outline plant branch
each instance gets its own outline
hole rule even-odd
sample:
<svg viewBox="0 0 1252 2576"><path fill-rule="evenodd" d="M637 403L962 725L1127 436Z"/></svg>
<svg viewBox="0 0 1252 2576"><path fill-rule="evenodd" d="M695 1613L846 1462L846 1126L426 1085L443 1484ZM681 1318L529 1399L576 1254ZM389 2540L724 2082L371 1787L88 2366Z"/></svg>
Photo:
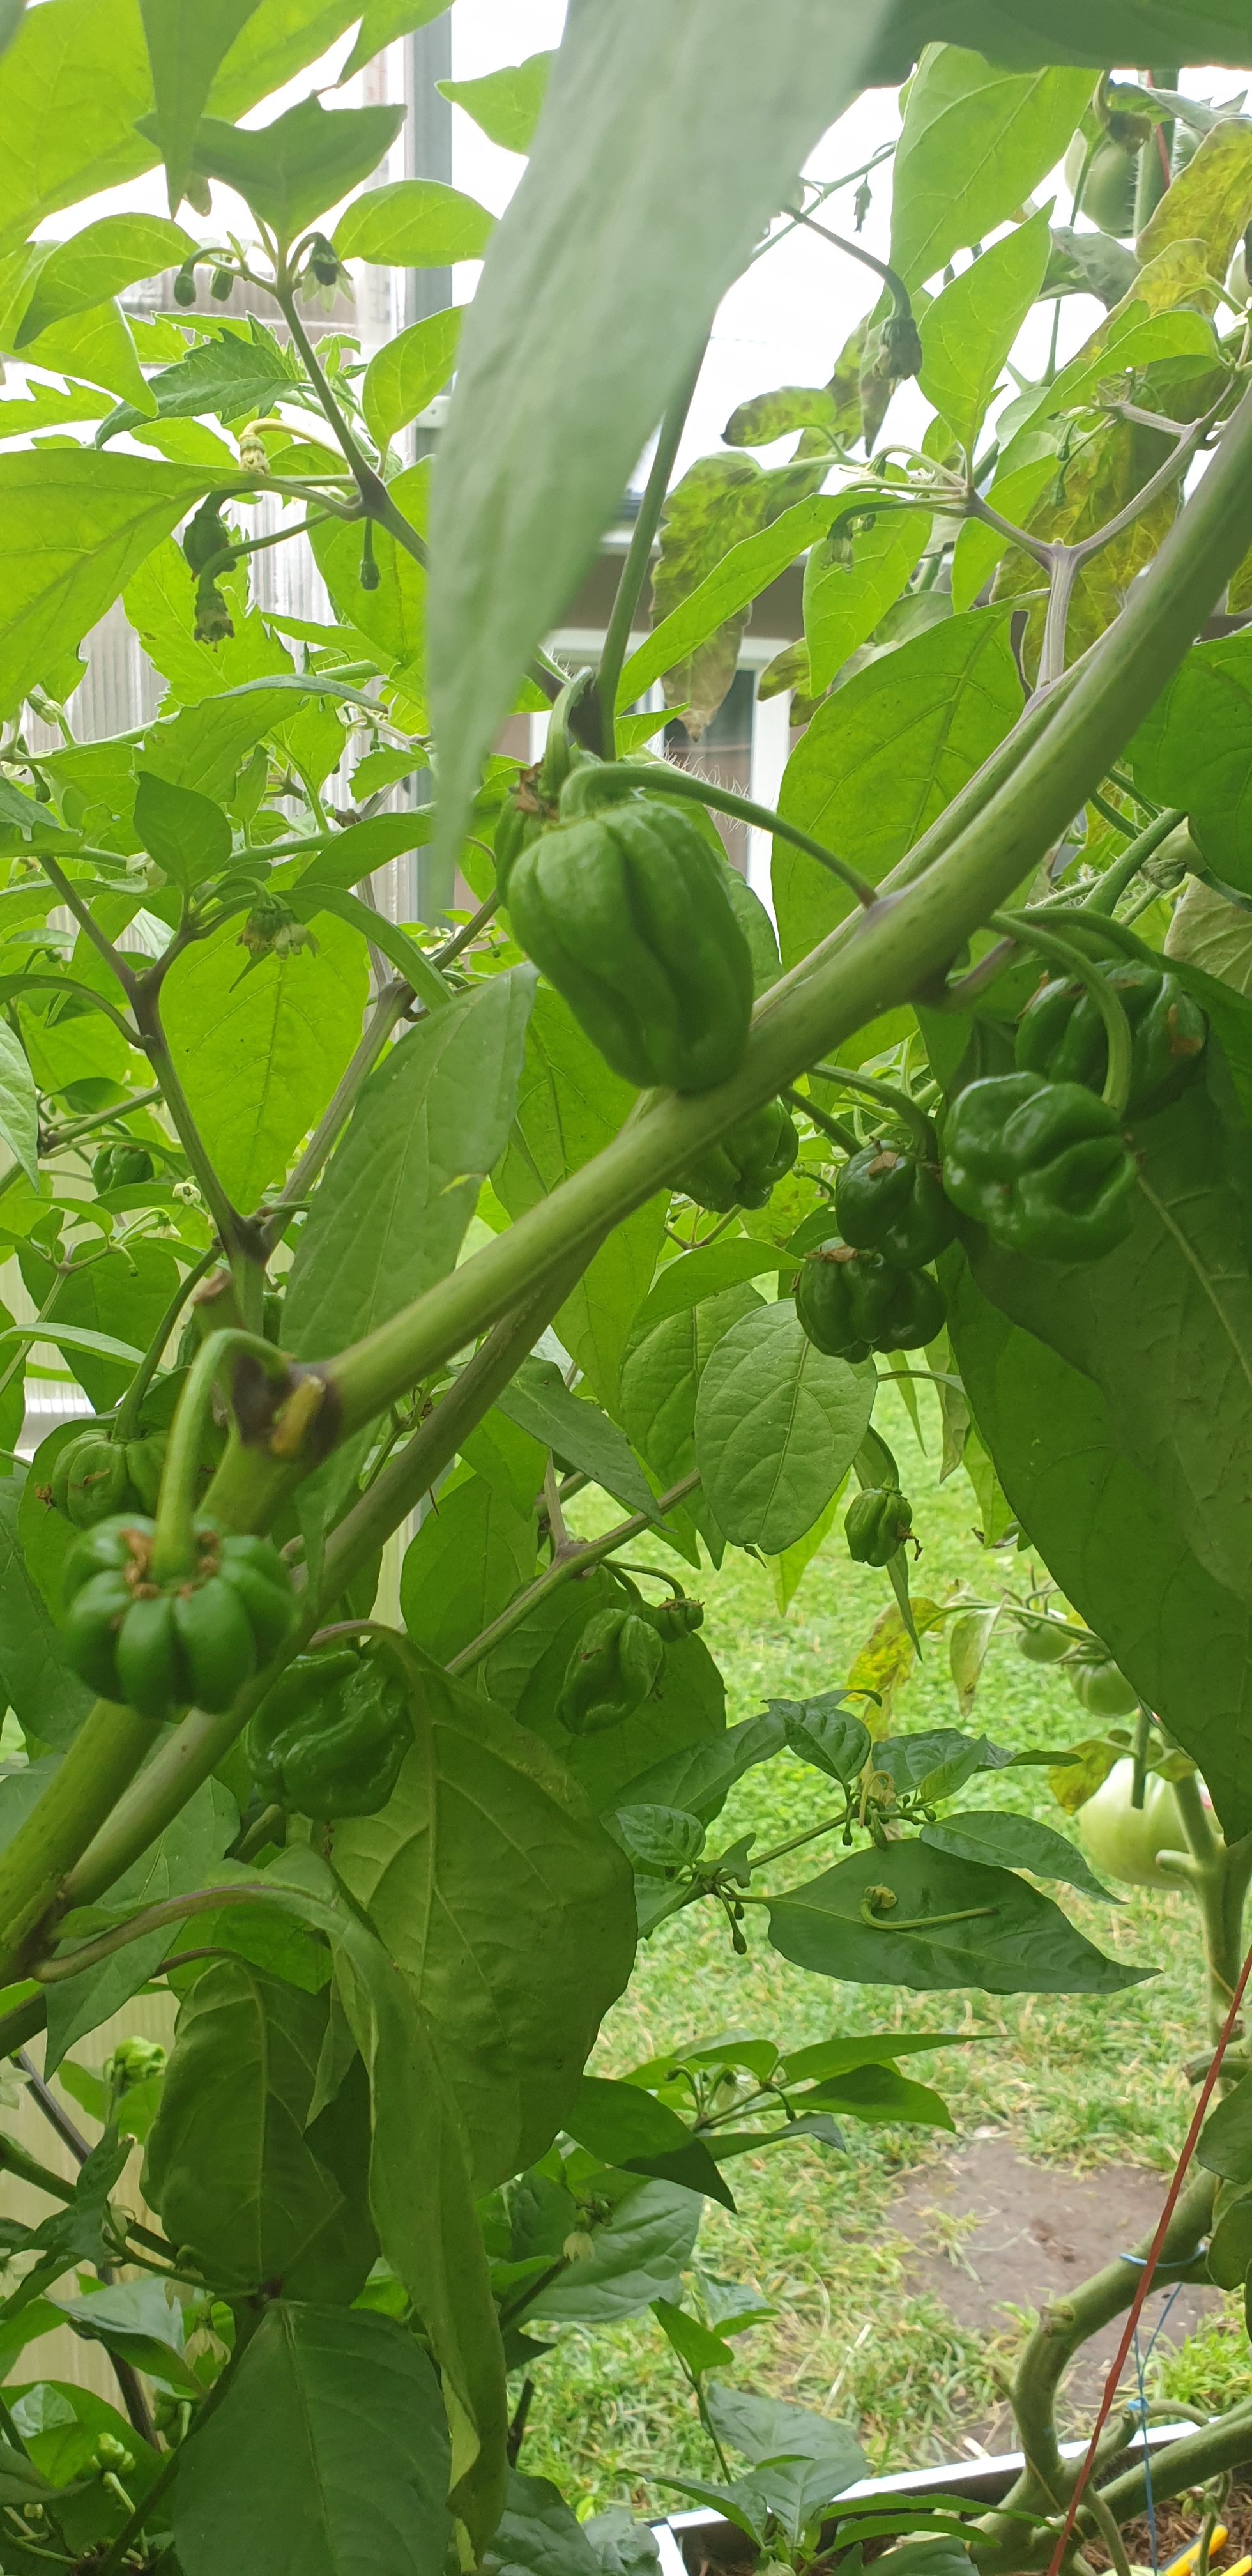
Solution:
<svg viewBox="0 0 1252 2576"><path fill-rule="evenodd" d="M279 1200L264 1212L259 1232L267 1258L326 1164L366 1079L379 1061L395 1025L414 999L413 988L399 978L387 982L376 998L366 1028Z"/></svg>
<svg viewBox="0 0 1252 2576"><path fill-rule="evenodd" d="M1107 977L1095 963L1066 941L1018 913L998 912L990 915L990 926L1036 950L1064 973L1080 981L1095 1003L1104 1026L1108 1058L1102 1097L1119 1118L1125 1113L1130 1088L1131 1066L1131 1034L1127 1016Z"/></svg>
<svg viewBox="0 0 1252 2576"><path fill-rule="evenodd" d="M700 1473L694 1470L659 1498L654 1514L637 1513L598 1538L558 1549L549 1567L512 1601L493 1623L448 1663L447 1670L455 1676L473 1667L530 1615L536 1606L570 1579L584 1573L638 1535L655 1526L657 1518L686 1498L700 1484Z"/></svg>
<svg viewBox="0 0 1252 2576"><path fill-rule="evenodd" d="M652 546L661 517L671 474L708 345L705 335L695 362L679 382L663 417L655 451L616 591L597 677L602 757L615 758L617 689L633 623L650 570Z"/></svg>
<svg viewBox="0 0 1252 2576"><path fill-rule="evenodd" d="M1121 895L1145 863L1185 818L1181 809L1167 808L1135 837L1123 854L1106 869L1081 903L1082 910L1095 915L1112 914Z"/></svg>
<svg viewBox="0 0 1252 2576"><path fill-rule="evenodd" d="M39 852L40 867L62 902L74 915L86 935L134 1007L139 979L121 954L95 922L89 908L81 899L71 880L67 878L50 852Z"/></svg>
<svg viewBox="0 0 1252 2576"><path fill-rule="evenodd" d="M219 1246L214 1242L195 1266L182 1276L153 1334L144 1357L119 1407L114 1430L115 1439L122 1441L134 1436L143 1402L158 1368L162 1353L185 1302L219 1257Z"/></svg>

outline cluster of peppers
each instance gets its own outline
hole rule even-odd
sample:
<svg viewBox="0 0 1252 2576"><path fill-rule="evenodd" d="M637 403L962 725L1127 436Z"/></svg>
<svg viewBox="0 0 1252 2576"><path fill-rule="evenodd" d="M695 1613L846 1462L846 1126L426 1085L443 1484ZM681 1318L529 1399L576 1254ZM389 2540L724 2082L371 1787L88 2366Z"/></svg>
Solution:
<svg viewBox="0 0 1252 2576"><path fill-rule="evenodd" d="M1130 1082L1124 1117L1099 1095L1108 1064L1108 1042L1097 1000L1085 984L1059 976L1045 980L1022 1012L1016 1033L1014 1074L977 1080L958 1096L948 1116L944 1141L944 1186L956 1207L983 1224L999 1248L1038 1259L1079 1262L1103 1258L1126 1239L1133 1221L1136 1166L1124 1133L1125 1119L1152 1115L1175 1099L1198 1067L1208 1034L1204 1013L1173 974L1144 960L1115 965L1104 978L1126 1014L1131 1036Z"/></svg>
<svg viewBox="0 0 1252 2576"><path fill-rule="evenodd" d="M579 1736L598 1734L626 1721L658 1687L664 1667L666 1646L694 1632L704 1621L703 1605L687 1598L677 1586L670 1600L654 1605L644 1601L634 1585L624 1584L627 1600L595 1614L582 1631L568 1665L557 1705L558 1718L569 1733Z"/></svg>
<svg viewBox="0 0 1252 2576"><path fill-rule="evenodd" d="M1139 1707L1139 1695L1115 1662L1103 1642L1086 1631L1076 1630L1067 1620L1052 1613L1043 1612L1020 1618L1016 1640L1019 1652L1033 1663L1064 1664L1066 1677L1087 1714L1102 1719L1130 1716Z"/></svg>
<svg viewBox="0 0 1252 2576"><path fill-rule="evenodd" d="M876 1142L865 1146L844 1165L836 1184L834 1212L838 1229L807 1254L796 1288L797 1314L807 1337L824 1353L856 1364L878 1351L915 1349L934 1339L945 1322L942 1293L927 1267L952 1240L957 1222L941 1181L936 1147L929 1133L908 1147Z"/></svg>
<svg viewBox="0 0 1252 2576"><path fill-rule="evenodd" d="M267 1539L222 1531L206 1517L192 1524L192 1563L165 1576L153 1559L158 1523L146 1516L118 1514L83 1533L68 1553L63 1579L66 1610L63 1637L68 1659L80 1678L107 1700L128 1705L143 1717L157 1723L194 1704L212 1715L229 1709L241 1687L287 1642L297 1615L288 1567Z"/></svg>

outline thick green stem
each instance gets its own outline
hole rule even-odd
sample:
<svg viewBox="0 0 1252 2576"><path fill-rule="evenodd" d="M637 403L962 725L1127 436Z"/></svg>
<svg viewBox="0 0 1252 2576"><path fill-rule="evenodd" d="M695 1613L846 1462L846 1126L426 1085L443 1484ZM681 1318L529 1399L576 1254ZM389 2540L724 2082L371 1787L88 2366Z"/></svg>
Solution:
<svg viewBox="0 0 1252 2576"><path fill-rule="evenodd" d="M1180 809L1169 808L1156 817L1133 839L1125 852L1105 870L1093 888L1081 899L1083 911L1094 914L1112 914L1120 897L1147 860L1185 817Z"/></svg>
<svg viewBox="0 0 1252 2576"><path fill-rule="evenodd" d="M55 1899L62 1880L133 1777L154 1742L154 1727L127 1708L102 1700L93 1707L36 1806L5 1850L0 1882L0 1978L7 1984L24 1972L22 1956L27 1941Z"/></svg>
<svg viewBox="0 0 1252 2576"><path fill-rule="evenodd" d="M602 756L613 761L616 750L616 708L618 684L633 622L650 569L651 551L667 493L669 480L707 347L707 339L702 342L697 359L676 390L662 420L656 448L618 584L597 677Z"/></svg>
<svg viewBox="0 0 1252 2576"><path fill-rule="evenodd" d="M177 1407L165 1460L151 1554L150 1573L156 1584L166 1583L194 1574L197 1558L194 1530L196 1493L204 1434L219 1371L229 1357L247 1355L256 1361L271 1380L286 1383L289 1367L279 1350L259 1336L234 1330L215 1332L204 1341L192 1364Z"/></svg>
<svg viewBox="0 0 1252 2576"><path fill-rule="evenodd" d="M835 1086L863 1093L889 1110L910 1129L921 1152L931 1159L937 1158L937 1137L931 1121L914 1100L894 1086L873 1077L835 1065L818 1065L812 1068L810 1079L821 1079Z"/></svg>
<svg viewBox="0 0 1252 2576"><path fill-rule="evenodd" d="M585 1572L655 1524L655 1519L682 1502L700 1483L699 1471L692 1471L659 1499L655 1516L639 1512L595 1540L559 1545L550 1566L483 1632L451 1660L447 1669L456 1675L477 1665L543 1601L570 1579Z"/></svg>

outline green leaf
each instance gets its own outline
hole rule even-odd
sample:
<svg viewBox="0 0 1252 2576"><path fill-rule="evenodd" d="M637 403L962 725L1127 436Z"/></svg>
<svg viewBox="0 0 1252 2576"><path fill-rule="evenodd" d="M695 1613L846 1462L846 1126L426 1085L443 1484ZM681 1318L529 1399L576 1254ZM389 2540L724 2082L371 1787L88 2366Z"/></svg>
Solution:
<svg viewBox="0 0 1252 2576"><path fill-rule="evenodd" d="M1187 962L1245 998L1252 996L1252 923L1246 910L1227 900L1218 890L1198 877L1189 877L1173 910L1165 941L1165 952L1171 959Z"/></svg>
<svg viewBox="0 0 1252 2576"><path fill-rule="evenodd" d="M703 1373L714 1350L733 1326L764 1308L755 1290L745 1282L651 1319L652 1298L645 1300L632 1324L621 1371L620 1407L629 1435L664 1490L680 1481L697 1466L696 1433L697 1403ZM687 1499L687 1509L718 1563L724 1541L707 1489L699 1489ZM670 1272L663 1270L654 1295L663 1296Z"/></svg>
<svg viewBox="0 0 1252 2576"><path fill-rule="evenodd" d="M235 1800L216 1779L203 1783L143 1856L109 1889L108 1912L119 1919L204 1884L239 1833L239 1815ZM179 1944L168 1925L129 1943L97 1965L61 1979L49 1988L45 2070L49 2078L79 2039L121 2008L148 1983L165 1957Z"/></svg>
<svg viewBox="0 0 1252 2576"><path fill-rule="evenodd" d="M417 1742L385 1811L335 1828L335 1872L374 1926L429 2021L468 2136L477 2193L485 2192L547 2149L563 2120L603 2013L625 1985L635 1952L629 1867L562 1764L495 1709L421 1659L421 1685L410 1701Z"/></svg>
<svg viewBox="0 0 1252 2576"><path fill-rule="evenodd" d="M309 2129L305 2128L328 2020L329 1997L309 1995L238 1960L211 1964L181 2006L159 2111L147 2144L142 2190L176 2245L188 2247L210 2283L239 2295L278 2280L292 2296L350 2302L369 2273L377 2249L365 2206L367 2128L364 2083L347 2083Z"/></svg>
<svg viewBox="0 0 1252 2576"><path fill-rule="evenodd" d="M146 2277L104 2288L91 2296L56 2300L52 2303L82 2340L101 2343L113 2356L138 2368L182 2398L203 2399L204 2386L182 2355L182 2313L176 2302L171 2306L161 2281Z"/></svg>
<svg viewBox="0 0 1252 2576"><path fill-rule="evenodd" d="M656 2180L642 2183L620 2200L608 2221L593 2230L593 2252L572 2263L537 2297L535 2311L547 2322L605 2325L637 2312L658 2297L681 2298L681 2274L689 2262L702 2215L702 2197L674 2183Z"/></svg>
<svg viewBox="0 0 1252 2576"><path fill-rule="evenodd" d="M706 2402L719 2439L745 2456L754 2466L780 2459L804 2459L827 2468L839 2484L830 2486L831 2497L866 2474L870 2465L847 2424L783 2400L717 2385L708 2390Z"/></svg>
<svg viewBox="0 0 1252 2576"><path fill-rule="evenodd" d="M93 1694L72 1674L64 1660L57 1629L42 1598L27 1574L18 1529L18 1512L26 1475L20 1470L0 1483L0 1687L24 1731L39 1743L65 1749L93 1705Z"/></svg>
<svg viewBox="0 0 1252 2576"><path fill-rule="evenodd" d="M230 822L219 806L198 793L174 785L140 767L134 811L134 828L143 846L172 880L189 892L209 877L220 875L231 860Z"/></svg>
<svg viewBox="0 0 1252 2576"><path fill-rule="evenodd" d="M1252 2078L1245 2076L1206 2118L1195 2152L1198 2163L1226 2180L1241 2184L1252 2181Z"/></svg>
<svg viewBox="0 0 1252 2576"><path fill-rule="evenodd" d="M528 1027L525 1062L514 1130L493 1178L497 1193L514 1221L612 1140L636 1096L608 1068L559 995L541 984ZM556 1318L556 1330L602 1404L616 1411L619 1367L630 1321L650 1285L663 1232L667 1198L656 1197L612 1229Z"/></svg>
<svg viewBox="0 0 1252 2576"><path fill-rule="evenodd" d="M767 526L730 549L704 581L667 614L625 664L619 685L617 703L622 710L631 706L663 674L685 663L697 648L746 607L802 553L826 533L832 513L832 498L819 496L798 503Z"/></svg>
<svg viewBox="0 0 1252 2576"><path fill-rule="evenodd" d="M378 910L350 892L323 880L314 864L291 890L292 910L307 923L326 911L345 922L381 951L421 998L427 1010L443 1008L449 997L449 990L416 942Z"/></svg>
<svg viewBox="0 0 1252 2576"><path fill-rule="evenodd" d="M794 2097L798 2110L817 2103L835 2114L870 2124L920 2125L954 2131L956 2125L945 2103L933 2089L901 2075L892 2064L867 2064L818 2082L811 2091Z"/></svg>
<svg viewBox="0 0 1252 2576"><path fill-rule="evenodd" d="M619 1799L620 1807L654 1804L688 1812L708 1824L718 1815L732 1788L747 1770L780 1752L786 1740L781 1716L765 1713L721 1732L713 1742L702 1741L677 1749L624 1783Z"/></svg>
<svg viewBox="0 0 1252 2576"><path fill-rule="evenodd" d="M183 262L197 245L180 226L151 215L121 214L105 217L52 248L42 261L17 331L15 346L20 350L57 322L110 301L130 285Z"/></svg>
<svg viewBox="0 0 1252 2576"><path fill-rule="evenodd" d="M317 528L312 539L314 555L340 617L362 629L385 658L420 676L425 650L426 576L423 566L384 529L374 532L374 557L379 583L371 592L360 587L361 531L356 525L341 522ZM424 528L428 466L424 459L395 478L388 488L391 499L419 532Z"/></svg>
<svg viewBox="0 0 1252 2576"><path fill-rule="evenodd" d="M7 1021L0 1022L0 1145L17 1163L36 1187L38 1174L38 1103L35 1085L24 1050Z"/></svg>
<svg viewBox="0 0 1252 2576"><path fill-rule="evenodd" d="M1203 137L1191 161L1179 173L1154 210L1136 243L1137 256L1144 264L1177 242L1202 242L1208 274L1217 279L1224 278L1238 240L1252 215L1252 125L1246 117L1230 116L1215 125Z"/></svg>
<svg viewBox="0 0 1252 2576"><path fill-rule="evenodd" d="M1121 1902L1095 1878L1078 1848L1057 1831L1028 1817L987 1809L946 1816L940 1823L924 1825L921 1840L960 1858L1030 1871L1035 1875L1071 1884L1086 1896L1110 1902Z"/></svg>
<svg viewBox="0 0 1252 2576"><path fill-rule="evenodd" d="M791 1299L782 1299L743 1317L715 1346L701 1378L695 1413L695 1449L705 1495L721 1527L734 1543L759 1545L766 1554L778 1554L807 1531L844 1476L863 1439L877 1389L872 1363L855 1368L819 1353L800 1328Z"/></svg>
<svg viewBox="0 0 1252 2576"><path fill-rule="evenodd" d="M869 636L904 589L926 543L931 524L929 513L894 508L880 512L870 528L860 530L852 539L853 561L845 564L847 539L813 545L805 564L803 596L805 634L809 655L809 692L816 697L823 693L847 657Z"/></svg>
<svg viewBox="0 0 1252 2576"><path fill-rule="evenodd" d="M683 2187L714 2198L734 2212L734 2197L722 2179L705 2142L695 2136L679 2116L638 2085L583 2076L565 2120L566 2134L608 2165L681 2183Z"/></svg>
<svg viewBox="0 0 1252 2576"><path fill-rule="evenodd" d="M404 1554L399 1605L409 1634L437 1664L444 1664L482 1633L537 1570L537 1544L532 1492L530 1512L525 1516L478 1475L441 1491Z"/></svg>
<svg viewBox="0 0 1252 2576"><path fill-rule="evenodd" d="M250 1211L284 1172L295 1146L321 1114L359 1039L368 981L367 954L357 936L323 915L319 917L319 952L269 958L240 984L246 952L240 950L233 921L175 961L163 989L163 1013L171 1050L205 1146L226 1190L240 1207Z"/></svg>
<svg viewBox="0 0 1252 2576"><path fill-rule="evenodd" d="M929 48L910 86L894 167L890 261L910 286L924 282L947 263L954 251L977 242L1013 216L1062 155L1089 99L1089 86L1081 71L1056 68L1021 75L966 49L964 41Z"/></svg>
<svg viewBox="0 0 1252 2576"><path fill-rule="evenodd" d="M95 625L147 553L174 527L207 486L203 473L127 455L104 456L78 450L29 450L0 457L0 712L11 713L30 686Z"/></svg>
<svg viewBox="0 0 1252 2576"><path fill-rule="evenodd" d="M734 2349L688 2311L668 2300L660 2299L652 2302L652 2311L671 2346L689 2372L702 2377L709 2369L734 2366Z"/></svg>
<svg viewBox="0 0 1252 2576"><path fill-rule="evenodd" d="M511 2469L504 2512L483 2563L488 2576L602 2576L602 2562L557 2488L547 2479L524 2476Z"/></svg>
<svg viewBox="0 0 1252 2576"><path fill-rule="evenodd" d="M350 205L334 233L334 246L341 259L358 258L374 264L436 268L482 258L496 221L478 202L444 183L431 179L408 179L368 191Z"/></svg>
<svg viewBox="0 0 1252 2576"><path fill-rule="evenodd" d="M791 432L816 427L834 432L837 422L837 407L830 387L786 386L738 405L723 431L723 441L727 446L748 448L772 444L774 440Z"/></svg>
<svg viewBox="0 0 1252 2576"><path fill-rule="evenodd" d="M227 2564L247 2565L251 2576L285 2576L296 2544L302 2576L355 2576L366 2565L388 2568L389 2576L426 2576L444 2564L452 2528L447 2502L450 2448L438 2382L429 2357L406 2327L381 2314L282 2300L267 2306L221 2408L189 2447L177 2481L174 2521L178 2561L186 2576L218 2576Z"/></svg>
<svg viewBox="0 0 1252 2576"><path fill-rule="evenodd" d="M219 66L248 18L254 13L259 0L202 0L190 21L179 0L139 0L156 104L155 125L165 163L171 215L177 211L191 173L194 140Z"/></svg>
<svg viewBox="0 0 1252 2576"><path fill-rule="evenodd" d="M147 390L160 420L193 419L209 412L228 422L266 411L280 386L292 384L293 369L286 353L268 332L262 334L254 316L251 325L254 336L246 339L224 330L189 350L186 357L147 378ZM123 406L102 421L94 442L100 448L140 417ZM57 5L59 0L45 0L45 5Z"/></svg>
<svg viewBox="0 0 1252 2576"><path fill-rule="evenodd" d="M780 1613L785 1614L797 1592L809 1565L820 1549L834 1524L837 1508L843 1489L842 1483L807 1532L772 1559L775 1599Z"/></svg>
<svg viewBox="0 0 1252 2576"><path fill-rule="evenodd" d="M535 974L526 965L458 995L390 1049L366 1085L310 1209L293 1262L284 1311L286 1346L304 1358L342 1349L385 1321L451 1270L475 1209L481 1180L503 1148L516 1096Z"/></svg>
<svg viewBox="0 0 1252 2576"><path fill-rule="evenodd" d="M445 80L434 84L441 94L466 112L494 145L522 154L529 152L546 92L554 56L553 52L540 52L526 58L521 64L504 66L480 78L465 81Z"/></svg>
<svg viewBox="0 0 1252 2576"><path fill-rule="evenodd" d="M853 1982L903 1985L921 1992L967 1987L995 1993L1118 1993L1155 1972L1104 1957L1076 1929L1050 1900L1004 1869L981 1866L912 1840L860 1851L812 1882L770 1901L770 1942L785 1957L810 1971ZM890 1889L897 1903L867 1924L860 1911L870 1889ZM926 1930L891 1931L892 1911L906 1924L925 1917L961 1916Z"/></svg>
<svg viewBox="0 0 1252 2576"><path fill-rule="evenodd" d="M368 364L360 391L366 421L379 446L384 448L447 384L454 368L463 308L453 307L426 317L383 345Z"/></svg>
<svg viewBox="0 0 1252 2576"><path fill-rule="evenodd" d="M768 1244L741 1237L727 1237L666 1262L632 1321L629 1344L632 1350L656 1324L727 1289L768 1273L794 1270L796 1258Z"/></svg>
<svg viewBox="0 0 1252 2576"><path fill-rule="evenodd" d="M928 306L920 325L924 362L920 378L922 391L965 449L970 452L1017 335L1041 289L1050 249L1047 211L1042 210L982 254Z"/></svg>
<svg viewBox="0 0 1252 2576"><path fill-rule="evenodd" d="M622 1588L606 1573L596 1568L550 1595L493 1651L484 1673L489 1697L511 1710L522 1727L541 1737L576 1777L598 1814L618 1805L623 1785L658 1762L659 1757L687 1747L710 1747L720 1739L725 1725L725 1692L720 1673L698 1635L667 1644L663 1674L654 1696L621 1724L593 1737L571 1738L556 1715L556 1701L583 1627L599 1610L622 1605ZM691 1803L677 1796L675 1806Z"/></svg>
<svg viewBox="0 0 1252 2576"><path fill-rule="evenodd" d="M262 128L242 129L211 116L202 118L190 146L189 167L198 175L222 180L236 191L285 246L378 166L403 123L404 108L383 106L327 111L316 97L308 97ZM136 119L140 131L158 143L161 138L157 117Z"/></svg>
<svg viewBox="0 0 1252 2576"><path fill-rule="evenodd" d="M560 619L674 386L686 372L719 304L812 147L861 84L866 47L843 13L814 12L805 0L783 0L765 16L747 0L695 0L677 21L667 0L643 0L628 16L586 9L571 15L555 64L534 153L494 240L462 340L460 366L432 488L431 662L436 729L442 746L441 831L455 848L480 762L534 646Z"/></svg>
<svg viewBox="0 0 1252 2576"><path fill-rule="evenodd" d="M1136 734L1131 749L1136 781L1163 804L1177 804L1186 812L1195 838L1212 870L1243 893L1252 891L1252 637L1237 633L1191 649Z"/></svg>
<svg viewBox="0 0 1252 2576"><path fill-rule="evenodd" d="M340 76L341 81L347 81L396 38L410 34L442 15L446 0L367 0L355 44Z"/></svg>
<svg viewBox="0 0 1252 2576"><path fill-rule="evenodd" d="M623 1504L628 1513L653 1513L654 1497L620 1429L599 1407L569 1392L559 1369L550 1361L534 1358L524 1362L497 1400L500 1411Z"/></svg>
<svg viewBox="0 0 1252 2576"><path fill-rule="evenodd" d="M860 671L818 709L787 765L778 802L782 815L877 880L901 857L1001 740L1022 710L1022 693L1003 609L987 609L937 624ZM798 962L847 915L855 899L809 857L776 840L773 861L773 886L784 966Z"/></svg>

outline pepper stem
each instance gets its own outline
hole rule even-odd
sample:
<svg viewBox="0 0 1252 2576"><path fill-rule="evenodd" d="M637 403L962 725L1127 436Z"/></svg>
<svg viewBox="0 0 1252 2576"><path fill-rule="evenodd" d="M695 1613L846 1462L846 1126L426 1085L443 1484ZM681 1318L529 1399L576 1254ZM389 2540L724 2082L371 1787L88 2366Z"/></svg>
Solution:
<svg viewBox="0 0 1252 2576"><path fill-rule="evenodd" d="M227 1356L246 1353L260 1362L269 1378L287 1381L288 1362L272 1343L241 1330L228 1330L209 1335L192 1363L174 1419L162 1477L150 1564L151 1577L160 1584L194 1574L196 1561L194 1522L195 1485L202 1436L219 1370Z"/></svg>
<svg viewBox="0 0 1252 2576"><path fill-rule="evenodd" d="M1117 995L1101 968L1065 940L1024 920L1019 913L995 912L989 918L989 926L1038 952L1080 981L1094 999L1104 1025L1108 1051L1108 1064L1101 1097L1119 1120L1125 1116L1130 1090L1132 1062L1132 1043L1129 1022Z"/></svg>
<svg viewBox="0 0 1252 2576"><path fill-rule="evenodd" d="M905 1124L916 1139L924 1160L937 1163L939 1158L936 1132L930 1119L908 1095L894 1086L874 1077L839 1066L818 1065L810 1069L809 1079L822 1079L834 1085L862 1092L889 1109Z"/></svg>
<svg viewBox="0 0 1252 2576"><path fill-rule="evenodd" d="M878 902L877 888L854 868L773 810L666 762L612 762L573 770L560 798L561 821L580 820L594 810L597 803L620 800L641 791L667 797L685 798L742 820L792 844L815 859L851 891L866 910Z"/></svg>

